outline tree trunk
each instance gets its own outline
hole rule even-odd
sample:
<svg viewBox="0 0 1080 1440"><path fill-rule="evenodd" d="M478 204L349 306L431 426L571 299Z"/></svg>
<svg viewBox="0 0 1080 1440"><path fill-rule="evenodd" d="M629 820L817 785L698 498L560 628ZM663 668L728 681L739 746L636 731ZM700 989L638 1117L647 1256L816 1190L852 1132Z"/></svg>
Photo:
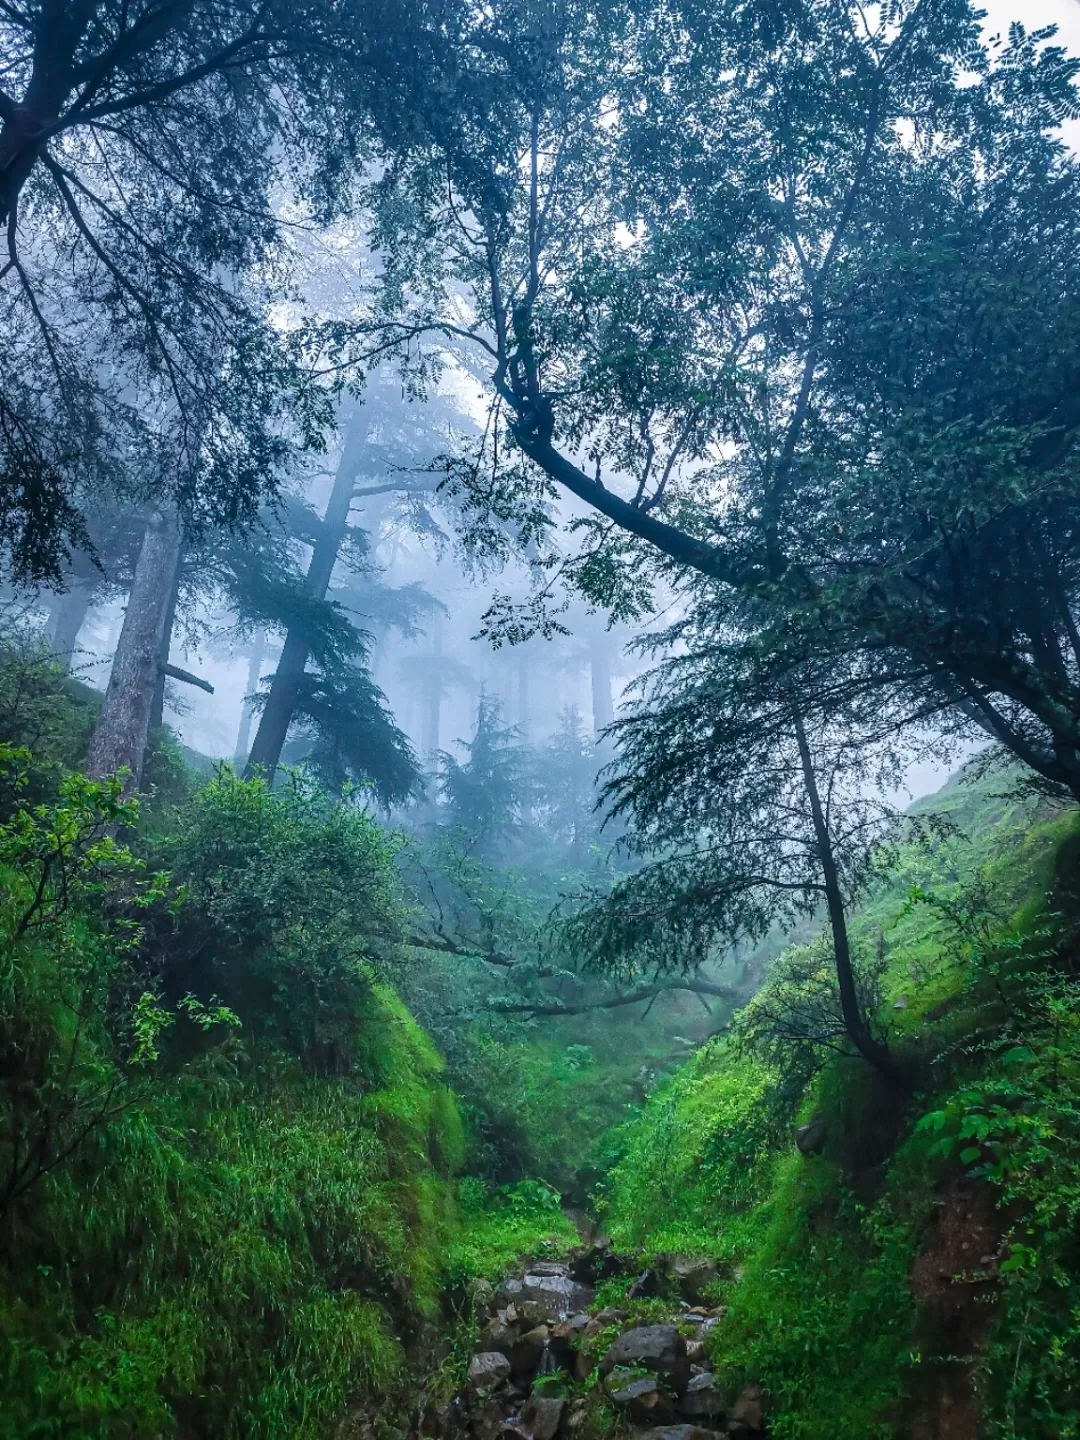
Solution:
<svg viewBox="0 0 1080 1440"><path fill-rule="evenodd" d="M72 579L68 591L56 595L49 622L49 639L51 647L65 670L71 671L78 638L99 587L97 582Z"/></svg>
<svg viewBox="0 0 1080 1440"><path fill-rule="evenodd" d="M98 725L93 733L88 760L88 773L98 779L126 767L129 774L124 788L129 793L139 787L159 673L161 649L181 552L181 533L176 516L158 511L152 515L144 536Z"/></svg>
<svg viewBox="0 0 1080 1440"><path fill-rule="evenodd" d="M262 665L266 647L266 632L261 628L256 631L250 653L246 689L242 704L241 717L235 749L235 764L238 769L246 762L250 741L251 726L254 713L254 698L257 694L262 670Z"/></svg>
<svg viewBox="0 0 1080 1440"><path fill-rule="evenodd" d="M310 652L308 637L298 623L290 626L260 720L244 773L246 778L260 776L272 784L291 721ZM305 583L308 594L319 601L325 597L347 529L355 482L367 428L365 412L359 410L350 423L328 504L314 544Z"/></svg>
<svg viewBox="0 0 1080 1440"><path fill-rule="evenodd" d="M794 724L805 788L809 804L826 897L843 1018L846 1031L859 1054L879 1071L892 1076L896 1073L895 1061L889 1049L872 1035L861 1010L854 975L845 904L828 823L821 801L812 757L801 717L796 713Z"/></svg>
<svg viewBox="0 0 1080 1440"><path fill-rule="evenodd" d="M177 557L172 587L159 643L158 674L150 717L150 731L159 728L163 725L166 676L166 667L169 663L172 636L178 599L183 557L182 545Z"/></svg>
<svg viewBox="0 0 1080 1440"><path fill-rule="evenodd" d="M594 735L599 736L614 719L611 678L609 637L606 633L602 635L596 634L590 637L590 658L593 723Z"/></svg>

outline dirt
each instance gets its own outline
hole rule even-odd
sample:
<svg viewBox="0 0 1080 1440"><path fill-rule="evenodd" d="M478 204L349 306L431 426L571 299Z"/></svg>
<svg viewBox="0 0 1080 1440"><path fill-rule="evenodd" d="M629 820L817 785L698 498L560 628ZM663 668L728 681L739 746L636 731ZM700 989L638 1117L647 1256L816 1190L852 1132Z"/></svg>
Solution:
<svg viewBox="0 0 1080 1440"><path fill-rule="evenodd" d="M1005 1226L988 1186L957 1179L941 1194L935 1225L911 1272L910 1287L922 1309L922 1382L913 1396L913 1414L907 1433L911 1440L979 1440L978 1412L974 1381L979 1352L996 1315L997 1273Z"/></svg>

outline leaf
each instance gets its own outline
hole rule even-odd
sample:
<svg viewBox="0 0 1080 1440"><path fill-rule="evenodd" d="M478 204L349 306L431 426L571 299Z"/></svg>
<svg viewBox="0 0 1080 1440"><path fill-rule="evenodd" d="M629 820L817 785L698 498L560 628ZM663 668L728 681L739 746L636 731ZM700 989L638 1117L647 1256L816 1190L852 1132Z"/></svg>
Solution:
<svg viewBox="0 0 1080 1440"><path fill-rule="evenodd" d="M1002 1056L1002 1064L1008 1065L1034 1062L1037 1058L1034 1052L1029 1046L1019 1045L1013 1047Z"/></svg>
<svg viewBox="0 0 1080 1440"><path fill-rule="evenodd" d="M914 1127L918 1131L942 1131L946 1126L950 1117L946 1111L941 1110L930 1112L923 1116Z"/></svg>
<svg viewBox="0 0 1080 1440"><path fill-rule="evenodd" d="M982 1151L977 1147L968 1146L961 1150L959 1158L964 1165L971 1165L978 1161L982 1158Z"/></svg>

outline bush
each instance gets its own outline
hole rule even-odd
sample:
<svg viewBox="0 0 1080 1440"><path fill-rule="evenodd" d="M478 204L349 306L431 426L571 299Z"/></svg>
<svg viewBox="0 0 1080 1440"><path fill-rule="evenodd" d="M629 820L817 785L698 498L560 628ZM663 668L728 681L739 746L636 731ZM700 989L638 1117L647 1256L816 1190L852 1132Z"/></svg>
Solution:
<svg viewBox="0 0 1080 1440"><path fill-rule="evenodd" d="M595 1195L604 1221L617 1244L659 1250L703 1251L729 1260L736 1257L748 1241L747 1219L767 1196L782 1132L782 1115L775 1102L775 1076L759 1062L734 1056L729 1045L720 1042L707 1047L650 1098L641 1111L624 1125L617 1161Z"/></svg>
<svg viewBox="0 0 1080 1440"><path fill-rule="evenodd" d="M378 978L399 918L388 846L362 818L299 790L276 797L223 773L186 805L175 841L152 847L186 867L187 896L114 837L137 825L137 808L115 784L69 774L50 803L25 803L29 757L8 747L0 753L10 792L10 818L0 825L0 1022L5 1060L0 1126L7 1176L0 1272L0 1434L161 1439L178 1431L265 1440L322 1438L354 1397L391 1390L402 1371L402 1345L437 1313L444 1261L456 1226L452 1179L463 1152L461 1124L436 1051L389 987ZM210 987L220 982L243 1008L243 1026ZM163 949L167 984L157 987Z"/></svg>
<svg viewBox="0 0 1080 1440"><path fill-rule="evenodd" d="M161 924L158 938L166 957L165 980L170 993L217 994L239 1014L249 1035L288 1050L312 1073L349 1074L357 1063L357 1045L373 983L394 969L404 916L394 865L395 844L365 815L347 803L331 800L298 776L273 792L262 780L244 781L225 766L170 817L172 832L156 845L156 859L184 885L184 903L178 925Z"/></svg>

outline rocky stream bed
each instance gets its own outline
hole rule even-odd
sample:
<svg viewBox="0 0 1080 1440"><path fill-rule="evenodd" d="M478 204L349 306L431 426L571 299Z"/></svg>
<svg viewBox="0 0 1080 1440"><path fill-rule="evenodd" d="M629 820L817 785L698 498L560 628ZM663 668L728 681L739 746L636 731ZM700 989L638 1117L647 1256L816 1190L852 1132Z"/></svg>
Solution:
<svg viewBox="0 0 1080 1440"><path fill-rule="evenodd" d="M566 1261L531 1261L521 1274L505 1279L499 1288L481 1287L473 1294L481 1324L477 1348L470 1358L466 1385L445 1404L427 1406L420 1429L431 1440L588 1440L604 1435L627 1440L717 1440L721 1436L752 1440L767 1433L761 1392L754 1387L727 1393L709 1364L706 1339L724 1311L705 1302L717 1273L709 1263L669 1256L643 1274L629 1287L630 1298L652 1298L649 1321L633 1318L627 1309L596 1306L596 1284L624 1271L624 1264L602 1240L573 1252Z"/></svg>

